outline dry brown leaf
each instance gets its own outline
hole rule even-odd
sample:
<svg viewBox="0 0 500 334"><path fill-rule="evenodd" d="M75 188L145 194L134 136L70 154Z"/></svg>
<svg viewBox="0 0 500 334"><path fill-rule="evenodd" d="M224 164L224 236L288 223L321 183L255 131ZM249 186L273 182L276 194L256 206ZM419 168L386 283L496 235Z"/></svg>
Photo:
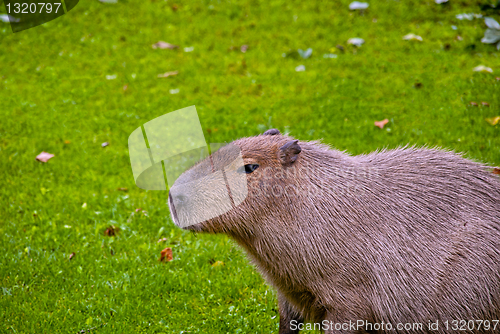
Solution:
<svg viewBox="0 0 500 334"><path fill-rule="evenodd" d="M483 101L480 103L484 106L488 107L491 105L487 102Z"/></svg>
<svg viewBox="0 0 500 334"><path fill-rule="evenodd" d="M500 168L495 167L493 170L493 173L499 175L500 175Z"/></svg>
<svg viewBox="0 0 500 334"><path fill-rule="evenodd" d="M155 49L159 48L160 49L175 49L180 47L178 45L174 45L163 41L159 41L151 46L153 47L151 48Z"/></svg>
<svg viewBox="0 0 500 334"><path fill-rule="evenodd" d="M161 256L159 260L161 262L168 262L172 261L173 257L172 249L169 247L164 249L161 252Z"/></svg>
<svg viewBox="0 0 500 334"><path fill-rule="evenodd" d="M381 129L385 128L383 127L390 121L387 119L385 119L381 121L376 121L375 120L374 125L380 128Z"/></svg>
<svg viewBox="0 0 500 334"><path fill-rule="evenodd" d="M119 228L113 225L112 225L108 227L107 228L104 233L105 236L114 236L119 232Z"/></svg>
<svg viewBox="0 0 500 334"><path fill-rule="evenodd" d="M128 192L128 188L122 187L116 189L119 191Z"/></svg>
<svg viewBox="0 0 500 334"><path fill-rule="evenodd" d="M73 260L71 259L76 255L75 252L72 252L69 256L69 260Z"/></svg>
<svg viewBox="0 0 500 334"><path fill-rule="evenodd" d="M47 161L55 156L56 155L52 154L43 151L38 155L36 156L36 160L46 163Z"/></svg>
<svg viewBox="0 0 500 334"><path fill-rule="evenodd" d="M213 132L217 132L218 130L218 128L214 128L214 129L207 128L207 132L210 134Z"/></svg>
<svg viewBox="0 0 500 334"><path fill-rule="evenodd" d="M500 121L500 116L495 116L497 117L487 118L486 117L486 121L492 125L494 126L495 125L499 123Z"/></svg>
<svg viewBox="0 0 500 334"><path fill-rule="evenodd" d="M470 104L472 106L478 106L478 103L473 101L471 101Z"/></svg>
<svg viewBox="0 0 500 334"><path fill-rule="evenodd" d="M158 74L157 77L162 78L164 78L172 76L178 75L179 72L177 71L169 71L171 72L166 72L162 74Z"/></svg>

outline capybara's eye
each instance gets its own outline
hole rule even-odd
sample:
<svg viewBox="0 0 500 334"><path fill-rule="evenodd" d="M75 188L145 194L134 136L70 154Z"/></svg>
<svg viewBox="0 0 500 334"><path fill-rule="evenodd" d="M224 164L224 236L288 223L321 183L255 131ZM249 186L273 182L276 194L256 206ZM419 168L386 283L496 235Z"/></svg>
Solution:
<svg viewBox="0 0 500 334"><path fill-rule="evenodd" d="M244 173L249 174L256 170L259 166L258 164L248 164L243 166L237 169L238 173Z"/></svg>

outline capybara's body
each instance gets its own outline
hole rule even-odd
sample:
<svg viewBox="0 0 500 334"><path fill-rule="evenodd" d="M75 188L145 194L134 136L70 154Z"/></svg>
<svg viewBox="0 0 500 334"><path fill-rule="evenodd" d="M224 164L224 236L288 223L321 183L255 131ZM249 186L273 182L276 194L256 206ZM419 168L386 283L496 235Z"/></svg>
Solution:
<svg viewBox="0 0 500 334"><path fill-rule="evenodd" d="M236 140L233 144L240 149L245 166L254 166L247 169L248 195L242 203L217 217L188 227L196 231L227 234L243 247L266 280L277 289L280 309L280 334L297 333L303 320L321 324L326 333L370 333L370 327L359 326L361 321L379 325L372 332L413 333L460 333L460 323L454 321L489 320L491 327L468 324L472 333L500 333L500 323L493 330L494 320L500 320L500 181L488 167L449 151L410 147L352 156L315 142L299 142L274 130L262 135ZM179 179L179 183L188 182L197 171L195 166ZM212 159L214 164L225 159L222 148ZM379 328L382 323L390 323L393 330Z"/></svg>

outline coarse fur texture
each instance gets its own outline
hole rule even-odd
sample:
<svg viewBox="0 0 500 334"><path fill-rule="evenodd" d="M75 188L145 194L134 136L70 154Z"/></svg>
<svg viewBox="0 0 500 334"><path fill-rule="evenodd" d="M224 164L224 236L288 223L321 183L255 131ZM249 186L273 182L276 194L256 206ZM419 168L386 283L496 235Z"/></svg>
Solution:
<svg viewBox="0 0 500 334"><path fill-rule="evenodd" d="M456 331L441 325L437 330L429 330L428 321L462 320L500 320L500 181L487 166L467 159L456 153L439 149L407 147L354 156L333 149L318 142L297 141L274 130L262 135L237 140L232 143L240 149L245 164L258 164L259 168L246 175L248 182L248 195L243 202L215 218L187 227L193 231L227 234L246 250L250 258L267 281L277 289L280 312L280 334L299 332L290 326L290 320L318 322L326 320L336 323L363 320L375 323L423 323L422 329L387 331L399 333L451 333ZM222 149L212 155L212 165L227 163L227 156ZM199 167L194 166L175 183L190 182ZM364 328L337 330L329 328L325 333L365 333ZM169 202L174 222L178 223L170 195ZM494 331L475 328L475 333Z"/></svg>

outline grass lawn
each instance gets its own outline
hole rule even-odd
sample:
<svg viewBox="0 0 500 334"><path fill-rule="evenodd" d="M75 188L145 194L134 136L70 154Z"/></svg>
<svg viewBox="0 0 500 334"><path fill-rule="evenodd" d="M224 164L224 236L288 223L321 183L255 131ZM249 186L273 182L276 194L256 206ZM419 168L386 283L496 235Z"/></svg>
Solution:
<svg viewBox="0 0 500 334"><path fill-rule="evenodd" d="M165 192L141 190L134 185L126 140L135 128L159 115L195 104L208 142L222 142L253 135L273 126L303 140L318 139L354 154L406 144L439 146L465 152L468 157L500 166L500 125L493 126L484 119L500 115L500 53L494 46L480 43L486 27L483 19L458 20L457 13L480 13L500 21L499 11L480 9L488 0L437 4L432 1L372 1L364 13L349 11L349 1L257 1L118 0L115 4L83 0L69 13L46 24L14 34L7 23L0 22L0 246L0 333L75 333L94 327L93 333L277 333L278 323L276 296L233 242L224 236L196 235L177 229L170 220ZM159 262L161 249L172 247L174 260L167 263ZM153 49L151 45L161 40L180 46L176 49ZM56 155L45 164L34 160L42 150ZM347 44L349 38L360 37L366 41L360 48ZM402 40L410 32L422 36L423 42ZM493 73L472 72L478 64L493 68ZM312 48L312 55L305 60L296 51ZM120 228L116 236L104 235L109 226ZM159 74L178 70L177 75L159 79ZM383 129L374 126L374 121L389 120ZM295 71L302 64L306 71Z"/></svg>

